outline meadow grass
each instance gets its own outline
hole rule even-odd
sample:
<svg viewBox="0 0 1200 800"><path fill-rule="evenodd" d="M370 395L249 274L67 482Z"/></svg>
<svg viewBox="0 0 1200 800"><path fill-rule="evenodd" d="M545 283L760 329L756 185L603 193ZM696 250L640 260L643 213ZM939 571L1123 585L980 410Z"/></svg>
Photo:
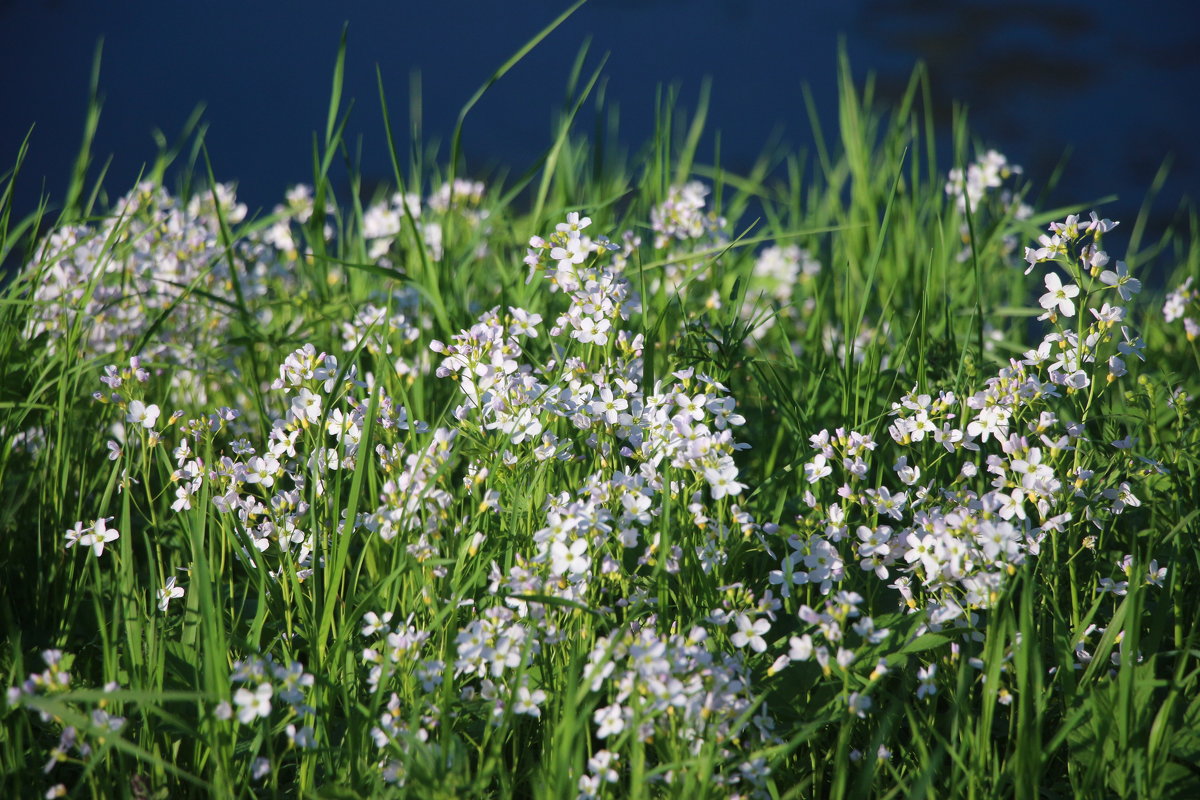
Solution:
<svg viewBox="0 0 1200 800"><path fill-rule="evenodd" d="M4 797L1168 797L1200 794L1198 426L1191 413L1200 385L1197 219L1143 248L1144 219L1111 224L1081 208L1040 209L1029 193L1038 183L993 151L975 151L962 114L956 115L952 154L939 153L927 76L918 68L900 101L884 109L842 63L838 125L828 131L813 114L815 154L770 153L744 175L699 152L706 103L689 115L664 91L653 141L632 157L618 148L582 53L543 160L512 181L467 181L458 125L444 164L389 134L395 185L374 194L333 185L332 166L350 161L341 91L343 39L326 126L313 149L313 180L268 214L251 214L213 174L199 139L191 147L194 180L168 191L165 175L186 148L165 149L136 188L109 203L89 159L96 105L66 200L22 221L11 219L12 170L0 204L0 260L26 253L0 298L0 612L3 616L0 764ZM601 123L590 138L575 128L590 103ZM1140 291L1151 269L1165 276L1171 293Z"/></svg>

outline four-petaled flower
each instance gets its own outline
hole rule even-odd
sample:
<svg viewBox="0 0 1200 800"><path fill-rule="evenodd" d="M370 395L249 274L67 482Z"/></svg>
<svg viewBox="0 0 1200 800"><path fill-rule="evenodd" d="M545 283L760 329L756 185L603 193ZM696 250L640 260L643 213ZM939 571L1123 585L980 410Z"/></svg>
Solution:
<svg viewBox="0 0 1200 800"><path fill-rule="evenodd" d="M133 424L140 425L147 429L152 429L157 422L160 415L160 410L158 406L154 404L146 405L142 400L133 400L128 404L126 421Z"/></svg>
<svg viewBox="0 0 1200 800"><path fill-rule="evenodd" d="M760 653L765 651L767 646L763 635L770 630L770 622L765 619L760 619L752 623L746 614L739 614L735 621L738 631L731 636L731 642L737 647L741 648L749 644L753 650Z"/></svg>
<svg viewBox="0 0 1200 800"><path fill-rule="evenodd" d="M1038 300L1041 307L1052 313L1056 307L1061 315L1065 317L1072 317L1075 313L1075 305L1072 299L1078 295L1081 289L1075 284L1063 284L1058 274L1054 272L1048 272L1045 277L1045 284L1048 291Z"/></svg>
<svg viewBox="0 0 1200 800"><path fill-rule="evenodd" d="M120 537L118 531L107 528L107 522L112 520L112 517L96 519L90 528L84 528L82 522L78 522L66 532L67 543L66 548L71 548L77 544L81 547L91 547L94 553L98 557L102 555L106 544Z"/></svg>
<svg viewBox="0 0 1200 800"><path fill-rule="evenodd" d="M1141 282L1129 274L1128 266L1122 261L1117 261L1115 270L1105 270L1099 275L1099 280L1106 285L1115 287L1123 301L1128 302L1133 296L1141 291Z"/></svg>
<svg viewBox="0 0 1200 800"><path fill-rule="evenodd" d="M258 717L268 717L271 710L271 699L274 692L271 684L264 682L259 685L255 691L240 687L234 695L234 702L238 707L238 720L244 724L248 724Z"/></svg>
<svg viewBox="0 0 1200 800"><path fill-rule="evenodd" d="M176 585L176 576L170 576L163 587L157 591L158 599L158 607L160 611L167 611L169 603L173 599L182 597L185 592L184 588Z"/></svg>

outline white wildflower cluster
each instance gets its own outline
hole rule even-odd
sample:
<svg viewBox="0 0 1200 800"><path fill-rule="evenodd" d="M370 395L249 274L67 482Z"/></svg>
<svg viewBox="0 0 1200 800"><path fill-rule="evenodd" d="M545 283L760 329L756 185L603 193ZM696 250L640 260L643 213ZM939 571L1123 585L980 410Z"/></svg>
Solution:
<svg viewBox="0 0 1200 800"><path fill-rule="evenodd" d="M590 691L604 699L592 714L595 735L613 749L630 736L643 743L667 735L693 755L714 744L722 758L731 758L752 742L775 743L770 716L763 707L751 717L754 695L751 674L740 652L724 652L712 642L705 627L695 626L685 635L655 633L655 619L652 615L642 624L633 624L610 635L599 637L588 658L583 677ZM739 772L713 774L712 780L725 786L761 785L759 780ZM584 777L580 779L580 797L596 796L600 781Z"/></svg>
<svg viewBox="0 0 1200 800"><path fill-rule="evenodd" d="M103 404L111 404L124 413L124 418L111 428L115 438L107 443L109 460L118 461L128 445L138 444L153 448L161 439L160 422L161 410L158 405L144 402L145 386L150 378L150 372L143 366L144 360L141 355L130 357L129 366L107 365L100 380L106 389L93 393L93 400ZM174 424L178 419L178 415L173 415L164 421L164 427Z"/></svg>
<svg viewBox="0 0 1200 800"><path fill-rule="evenodd" d="M58 765L70 761L85 765L97 750L105 750L112 746L110 739L118 737L126 724L126 718L110 712L112 704L108 698L101 698L91 710L76 708L73 700L65 699L68 708L78 716L87 717L86 726L64 725L60 717L42 709L36 701L42 698L62 697L72 689L70 668L75 656L58 649L47 649L40 654L46 668L41 673L31 673L21 685L8 688L6 694L7 705L11 710L26 706L31 711L35 711L43 724L54 725L58 730L58 743L49 749L49 758L42 768L43 774L50 775ZM66 784L58 783L44 794L48 797L62 797L68 794ZM122 689L118 683L110 682L104 686L104 694L111 694Z"/></svg>
<svg viewBox="0 0 1200 800"><path fill-rule="evenodd" d="M1053 259L1090 287L1084 296L1092 322L1049 331L1040 345L987 379L982 389L963 399L950 392L924 393L915 388L893 405L889 435L905 452L890 465L897 484L872 484L870 456L877 446L868 436L840 430L811 437L816 455L803 467L806 480L828 500L823 505L811 491L807 497L814 513L800 522L806 533L789 538L790 549L771 578L786 594L798 586L815 585L827 595L846 577L850 550L860 569L892 582L910 608L927 607L934 627L971 617L969 609L985 609L995 602L1007 577L1029 556L1038 554L1043 537L1079 517L1100 526L1108 519L1140 504L1125 474L1098 474L1081 465L1076 450L1096 446L1085 434L1085 425L1059 416L1082 407L1069 401L1079 392L1092 396L1126 373L1125 357L1141 358L1142 341L1125 325L1118 340L1111 330L1124 319L1124 308L1103 300L1126 301L1141 288L1120 262L1106 271L1109 259L1099 247L1099 237L1116 225L1093 215L1091 223L1083 226L1075 216L1053 225L1040 250L1029 250L1030 266ZM1059 284L1059 293L1041 300L1048 320L1074 316L1080 286ZM922 481L922 466L954 456L964 459L957 479L949 486ZM834 499L821 485L837 486ZM1127 448L1133 442L1119 441L1112 444Z"/></svg>
<svg viewBox="0 0 1200 800"><path fill-rule="evenodd" d="M978 209L985 195L991 190L1000 188L1004 180L1024 172L1019 165L1011 164L1003 154L995 150L989 150L968 166L965 173L962 169L955 168L950 170L945 188L946 194L956 199L958 211L965 213L968 200L972 209Z"/></svg>
<svg viewBox="0 0 1200 800"><path fill-rule="evenodd" d="M795 286L799 282L816 277L822 271L822 265L809 251L794 244L788 245L780 245L776 244L766 248L760 253L755 263L753 274L752 290L757 289L780 303L786 303L791 300Z"/></svg>
<svg viewBox="0 0 1200 800"><path fill-rule="evenodd" d="M777 658L769 670L772 675L784 669L794 662L814 661L826 677L839 673L838 678L850 676L850 666L861 660L862 655L888 639L891 630L877 627L873 618L860 610L863 600L862 596L853 591L840 591L826 599L820 611L803 604L798 611L798 617L810 631L788 639L788 651ZM850 713L861 718L874 705L869 692L876 682L890 671L886 661L881 657L871 668L863 691L853 692L844 698ZM851 646L857 640L858 647Z"/></svg>
<svg viewBox="0 0 1200 800"><path fill-rule="evenodd" d="M643 394L641 363L642 339L621 326L640 305L627 280L601 258L607 249L578 234L591 222L574 214L558 227L559 242L549 252L563 257L551 282L569 295L569 307L547 331L554 356L538 368L522 362L526 340L539 338L540 316L512 307L503 318L497 308L486 313L474 327L454 337L450 345L435 341L430 348L444 356L436 375L455 379L467 402L454 413L463 423L501 432L513 447L530 443L536 460L565 457L574 445L552 429L564 427L578 432L588 446L608 458L620 455L657 467L663 462L704 476L715 498L739 494L744 487L737 482L731 454L740 447L732 438L732 426L745 424L725 386L690 371L676 373L677 386L656 385L652 394ZM561 341L564 336L581 344L595 346L572 357L572 343ZM584 253L578 262L567 253ZM545 247L535 253L539 264Z"/></svg>
<svg viewBox="0 0 1200 800"><path fill-rule="evenodd" d="M22 702L22 698L56 694L69 690L71 682L70 666L74 659L72 655L56 649L42 651L41 656L46 669L39 673L31 673L20 686L8 687L6 694L7 703L11 707L16 707ZM41 712L42 722L48 722L51 718L49 714Z"/></svg>
<svg viewBox="0 0 1200 800"><path fill-rule="evenodd" d="M668 248L673 240L683 242L717 235L727 224L726 220L710 211L705 211L706 199L711 190L699 181L692 181L682 186L669 187L667 199L651 211L651 222L655 235L655 249L662 250Z"/></svg>
<svg viewBox="0 0 1200 800"><path fill-rule="evenodd" d="M712 250L727 240L726 228L728 223L726 219L705 208L710 189L699 181L692 181L680 186L670 186L666 200L651 210L651 225L654 232L654 249L666 260L664 277L668 285L677 286L684 280L697 278L706 273L716 255Z"/></svg>
<svg viewBox="0 0 1200 800"><path fill-rule="evenodd" d="M390 254L397 241L410 234L422 244L431 261L440 263L445 255L447 225L464 226L468 235L477 240L473 253L476 259L483 259L488 253L487 238L491 231L487 223L490 212L481 207L485 188L482 183L456 178L453 184L444 183L423 202L417 193L396 193L385 201L374 203L365 209L363 215L363 235L368 245L368 257L381 266L392 266L393 258ZM449 214L455 215L452 223L446 218Z"/></svg>
<svg viewBox="0 0 1200 800"><path fill-rule="evenodd" d="M602 748L587 760L588 773L579 777L577 800L598 800L607 786L619 783L620 777L616 768L620 761L620 754Z"/></svg>
<svg viewBox="0 0 1200 800"><path fill-rule="evenodd" d="M219 183L212 193L198 195L186 203L150 183L141 184L117 202L112 214L94 223L59 226L44 239L26 269L37 273L37 282L31 291L32 313L24 335L31 338L46 333L49 351L75 331L82 337L84 358L117 354L141 338L153 324L157 330L140 355L152 362L174 365L177 388L186 389L203 402L204 388L187 377L214 366L213 353L230 369L228 339L232 314L215 311L211 297L230 304L264 298L272 285L285 286L295 281L291 260L260 233L239 234L231 250L225 243L221 225L233 226L245 219L246 207L236 201L233 187ZM270 312L259 304L259 315Z"/></svg>
<svg viewBox="0 0 1200 800"><path fill-rule="evenodd" d="M689 369L672 374L670 384L657 383L649 394L642 389L641 339L622 328L639 303L621 272L617 252L582 236L590 220L572 213L548 241L535 237L530 259L534 274L552 260L551 289L566 292L570 306L547 331L540 316L511 307L503 317L495 308L449 343L431 345L444 358L436 374L456 381L466 401L454 414L472 437L501 437L495 448L504 464L572 461L591 450L609 467L588 476L580 489L547 497L544 525L506 571L493 564L488 592L503 599L503 605L484 608L457 633L456 675L476 679L468 687L469 696L486 698L497 713L537 713L543 690L526 683L531 660L544 648L561 642L561 622L578 608L637 605L637 594L611 596L608 588L631 581L625 553L633 548L638 568L678 573L684 558L695 558L707 572L719 567L727 553L726 540L736 530L740 538L761 535L764 529L736 505L725 506L744 491L732 455L743 446L733 439L733 429L745 423L726 387ZM749 701L740 658L724 664L697 643L660 639L649 626L637 634L651 647L683 647L677 659L642 665L672 686L678 680L692 687L697 736L735 720ZM665 493L678 495L691 496L687 506L704 541L690 554L677 545L662 553L661 533L652 529ZM553 357L536 368L525 362L531 341L548 346ZM665 695L643 711L653 717L682 702ZM630 702L632 673L617 692L620 704ZM597 722L606 737L616 721ZM484 476L487 467L475 465L475 477ZM627 647L638 653L642 646L631 640ZM628 713L644 713L635 703ZM670 681L662 669L678 675ZM718 687L733 693L725 699Z"/></svg>
<svg viewBox="0 0 1200 800"><path fill-rule="evenodd" d="M429 638L429 632L415 627L413 615L409 615L403 623L392 624L394 613L389 611L382 614L370 612L364 615L361 635L373 645L362 650L362 661L369 666L368 683L374 691L385 685L399 672L406 676L411 672L419 681L423 691L429 693L442 683L443 664L438 658L423 662L419 660L423 647Z"/></svg>
<svg viewBox="0 0 1200 800"><path fill-rule="evenodd" d="M793 298L796 288L810 283L822 271L822 265L809 251L795 244L786 245L774 244L764 249L756 259L746 297L739 310L743 319L753 324L750 334L753 339L761 339L775 323L777 318L786 319L794 325L797 321L797 310L793 303ZM810 296L804 298L805 312L811 313L816 299ZM769 312L761 306L765 303L772 304Z"/></svg>
<svg viewBox="0 0 1200 800"><path fill-rule="evenodd" d="M265 730L259 720L270 723L274 714L275 720L269 729L277 732L283 722L282 730L287 740L286 748L309 749L317 747L316 733L312 724L315 710L307 698L315 682L314 676L306 672L300 662L279 663L269 656L254 656L235 662L230 679L232 685L239 687L233 692L232 701L222 700L214 710L214 716L221 720L236 720L240 726L252 726ZM263 780L271 771L271 759L254 754L264 743L262 733L254 739L247 752L254 757L250 774L256 780Z"/></svg>
<svg viewBox="0 0 1200 800"><path fill-rule="evenodd" d="M524 262L529 267L528 284L540 271L549 279L551 292L561 291L571 293L586 289L589 282L596 284L590 291L602 290L618 282L617 277L622 273L628 256L639 241L627 233L625 247L616 245L602 235L593 240L584 232L592 223L590 217L580 217L579 212L569 212L564 223L557 223L555 232L547 237L536 235L530 238ZM618 253L601 269L597 256L606 253ZM607 311L613 311L613 300L623 301L624 297L608 298ZM631 309L623 308L619 302L615 311L624 312L626 320ZM594 309L587 308L589 315L594 315ZM550 268L552 262L555 270L551 273Z"/></svg>
<svg viewBox="0 0 1200 800"><path fill-rule="evenodd" d="M511 704L512 712L536 717L540 716L540 705L546 698L545 692L539 689L531 691L527 670L545 642L535 628L522 622L514 611L503 606L493 606L485 609L456 635L457 656L454 675L480 678L478 684L467 683L461 694L467 703L481 697L495 722L508 713Z"/></svg>
<svg viewBox="0 0 1200 800"><path fill-rule="evenodd" d="M356 667L368 688L348 713L361 715L377 752L369 757L392 787L403 787L426 755L448 766L450 745L466 729L520 742L525 731L542 730L567 702L585 707L582 752L567 766L579 799L621 795L622 783L653 760L651 780L673 783L672 763L709 760L712 781L736 796L769 796L766 756L784 741L774 733L782 692L836 694L828 709L857 727L898 681L892 640L922 633L950 644L951 656L920 667L912 684L918 701L935 697L953 672L939 670L967 648L976 652L1009 580L1064 533L1114 529L1115 518L1141 506L1136 438L1100 435L1122 420L1098 419L1103 396L1144 358L1125 309L1142 287L1123 262L1109 260L1101 238L1117 226L1071 215L1026 251L1027 272L1048 264L1036 302L1046 323L1042 341L978 380L951 391L924 377L877 418L873 433L831 425L810 436L811 453L772 480L795 480L802 511L787 528L755 520L757 487L737 466L746 422L731 389L698 366L649 376L642 327L633 322L643 309L625 268L641 243L593 235L592 219L569 212L550 235L531 237L526 251L529 278L542 277L548 291L527 309L489 300L466 329L413 354L430 325L415 287L376 293L330 329L337 355L300 341L262 388L261 417L231 407L168 416L147 400L151 367L169 369L206 339L228 335L228 326L192 320L181 349L106 367L96 400L119 411L108 448L125 492L170 431L171 487L145 486L180 515L215 514L214 528L233 537L234 569L251 568L280 603L329 581L322 552L355 559L359 574L388 575L362 618ZM190 286L223 298L241 279L227 265L211 198L182 206L159 191L126 198L125 221L44 247L43 265L115 264L113 281L145 280L140 308L160 314ZM315 748L315 678L289 657L254 656L235 663L227 698L214 709L218 728L236 737L250 775L261 781L281 764L276 751ZM369 257L392 270L396 254L419 242L433 260L451 261L464 241L482 258L489 233L482 186L465 180L444 185L426 199L398 194L362 215ZM706 279L727 222L705 207L708 189L698 182L672 188L650 215L663 280L677 286ZM776 244L759 253L746 295L757 332L805 323L788 311L822 264L800 246ZM261 298L278 265L299 257L294 225L311 225L312 195L301 187L262 236L244 241L233 260L261 257L240 290ZM1167 571L1155 561L1111 560L1087 585L1098 605L1117 602L1140 585L1163 586ZM951 173L947 191L960 202L987 203L987 194L1020 170L992 151L964 173ZM139 333L121 297L101 294L90 347L113 347ZM9 706L69 688L69 657L47 651L47 669L8 691ZM830 324L820 333L827 354L860 359L873 339L891 339L888 323L859 325L853 340ZM87 757L89 742L121 731L120 716L92 716L92 730L66 729L53 758ZM98 556L119 539L106 516L66 531L66 544ZM383 386L416 387L447 419L434 429L411 415ZM158 247L178 234L195 246L173 245L173 274L153 272L140 240ZM1189 281L1178 288L1162 310L1169 323L1185 316L1200 299ZM1080 668L1097 656L1100 617L1072 642ZM314 646L306 621L273 640L285 648ZM174 574L156 590L160 612L186 593ZM216 193L227 222L245 214L224 186ZM31 334L74 323L52 313ZM693 619L671 618L669 603L692 608ZM349 514L349 487L366 487ZM1001 192L1006 215L1025 213ZM999 660L1011 661L1019 641L1007 644ZM1117 648L1112 663L1141 655ZM432 369L441 385L415 382Z"/></svg>
<svg viewBox="0 0 1200 800"><path fill-rule="evenodd" d="M301 255L301 244L296 235L297 226L309 225L316 209L312 186L298 184L287 191L285 195L285 203L276 205L273 211L274 222L264 231L263 240L277 249L289 261L294 260ZM323 225L322 236L325 241L331 241L334 236L334 230L327 220ZM326 204L321 210L323 216L327 215L333 210Z"/></svg>
<svg viewBox="0 0 1200 800"><path fill-rule="evenodd" d="M1098 579L1095 590L1096 594L1110 596L1113 602L1117 602L1128 594L1131 583L1162 589L1169 570L1153 559L1147 564L1143 564L1140 573L1133 554L1126 554L1116 562L1116 577L1103 576ZM1078 670L1086 668L1094 661L1096 654L1096 643L1091 641L1093 637L1098 640L1107 631L1107 626L1091 622L1077 637L1072 644L1073 653L1076 660L1074 667ZM1142 662L1145 656L1139 651L1134 654L1124 641L1124 630L1115 637L1113 649L1109 652L1109 677L1115 677L1117 668L1126 660Z"/></svg>
<svg viewBox="0 0 1200 800"><path fill-rule="evenodd" d="M393 342L411 346L419 338L421 329L427 320L422 320L419 310L419 293L413 288L403 288L384 295L376 295L374 302L366 302L357 308L352 318L340 324L343 351L349 355L360 348L371 355L393 357L392 366L397 374L415 377L427 371L422 364L414 363L395 353Z"/></svg>
<svg viewBox="0 0 1200 800"><path fill-rule="evenodd" d="M955 199L958 212L965 215L969 209L976 221L977 231L984 224L1000 219L1025 220L1032 216L1033 208L1021 202L1021 197L1008 188L1002 188L1005 181L1024 172L1021 166L1010 163L1004 155L995 150L989 150L967 167L966 172L957 168L949 170L945 193ZM960 235L965 246L958 256L960 263L971 259L970 236L970 226L964 221L960 226ZM1002 254L1007 255L1015 251L1019 241L1016 234L1008 233L1003 236L1001 244ZM987 202L994 199L994 207Z"/></svg>
<svg viewBox="0 0 1200 800"><path fill-rule="evenodd" d="M218 704L215 714L219 719L229 719L235 716L241 724L248 725L259 719L270 719L273 700L278 702L277 708L283 709L288 720L314 715L315 711L306 698L306 692L313 687L315 680L313 675L305 672L300 662L277 663L271 656L252 656L235 663L230 679L232 684L239 686L233 694L232 703L224 701ZM290 725L287 731L291 743L302 747L314 745L312 728L308 726L298 729Z"/></svg>
<svg viewBox="0 0 1200 800"><path fill-rule="evenodd" d="M93 399L102 404L113 406L123 413L123 418L110 428L114 438L107 442L107 453L110 460L120 462L121 480L118 485L123 490L137 481L130 477L130 464L135 458L145 461L148 451L160 443L162 434L159 428L170 427L178 421L180 414L176 413L160 423L161 411L158 405L145 402L145 384L150 380L150 373L143 365L142 356L132 356L127 366L107 365L100 380L106 389L93 393ZM113 517L95 519L89 526L78 520L66 533L66 548L90 549L98 557L103 555L106 545L119 538L119 531L108 527Z"/></svg>
<svg viewBox="0 0 1200 800"><path fill-rule="evenodd" d="M1112 594L1119 597L1124 596L1128 593L1130 579L1134 577L1134 557L1130 554L1126 554L1118 561L1116 565L1120 571L1120 578L1100 577L1096 591L1105 594ZM1147 572L1140 576L1143 584L1149 586L1162 587L1167 574L1167 567L1159 567L1157 560L1152 560L1147 568Z"/></svg>
<svg viewBox="0 0 1200 800"><path fill-rule="evenodd" d="M237 421L240 412L225 407L203 419L192 419L182 427L185 434L174 451L177 468L172 477L178 484L175 511L187 511L206 480L217 513L235 515L257 552L291 556L301 581L311 573L315 520L310 498L325 498L328 483L350 474L356 464L371 397L354 394L367 388L353 366L343 369L336 356L319 352L309 343L287 356L271 389L280 393L287 411L273 422L266 445L261 450L245 438L234 439L229 445L232 455L221 455L212 465L201 459L202 444ZM418 524L410 500L422 507L443 502L446 495L427 492L423 480L437 471L437 461L445 452L453 434L440 430L433 444L416 454L410 454L394 439L403 432L426 433L427 425L409 420L406 410L378 389L376 424L381 434L374 452L385 472L393 476L382 488L383 509L353 521L390 539L398 526ZM254 564L253 552L245 551L242 555Z"/></svg>
<svg viewBox="0 0 1200 800"><path fill-rule="evenodd" d="M442 537L440 532L451 524L448 509L455 500L446 485L444 465L453 457L453 444L458 432L444 428L433 430L432 441L411 453L398 442L386 447L382 444L376 446L377 460L389 477L382 487L379 507L363 521L367 529L377 533L386 542L403 533L406 541L414 534L417 540L408 545L408 550L420 563L441 555L434 542Z"/></svg>
<svg viewBox="0 0 1200 800"><path fill-rule="evenodd" d="M425 647L430 637L429 632L417 627L411 614L402 622L393 623L394 612L388 611L383 613L369 612L364 615L361 634L370 646L363 649L361 656L363 664L368 668L367 680L372 692L379 696L388 693L386 706L369 733L380 752L379 768L387 783L404 786L406 771L404 765L411 754L412 745L429 743L430 734L439 725L441 710L433 698L448 670L442 659L425 657ZM401 703L400 694L411 697L419 696L427 699L415 708L407 708Z"/></svg>
<svg viewBox="0 0 1200 800"><path fill-rule="evenodd" d="M662 264L661 274L657 269L651 276L648 288L656 293L664 283L676 292L689 293L710 312L723 308L728 299L714 280L713 266L729 243L728 220L706 207L710 189L698 180L668 188L668 199L651 210L656 263ZM822 264L812 252L796 244L775 244L765 247L754 260L735 310L745 327L745 335L758 342L781 320L801 331L816 307L813 292L798 298L798 289L811 290L814 279L822 270ZM837 328L827 324L823 336L826 353L844 352L845 342ZM715 337L708 319L692 319L687 326L700 334L698 338L711 351L716 345L710 340ZM886 324L878 332L865 323L860 329L856 355L859 360L866 343L879 336L889 336ZM631 247L641 243L631 232L624 235L625 247L613 263L622 264Z"/></svg>
<svg viewBox="0 0 1200 800"><path fill-rule="evenodd" d="M652 475L663 462L705 478L715 499L742 492L731 454L741 447L732 439L732 427L745 423L726 387L690 370L675 373L676 386L657 384L650 395L642 393L642 337L623 329L623 324L640 305L627 280L601 258L607 249L577 234L591 222L572 213L556 234L565 244L555 245L550 252L564 257L552 279L553 287L568 292L570 305L547 332L554 357L538 368L523 362L525 341L540 338L541 316L512 307L502 318L496 308L486 313L474 327L454 337L450 345L434 342L431 349L445 356L436 374L455 379L467 402L454 413L465 424L504 434L512 447L529 444L536 460L569 457L577 443L553 429L573 430L588 448L599 451L606 459L620 455L648 466L649 487L656 489L660 484ZM593 347L571 356L572 344L563 337ZM571 247L589 256L577 262L564 255ZM505 459L516 459L516 451L509 447Z"/></svg>
<svg viewBox="0 0 1200 800"><path fill-rule="evenodd" d="M1193 279L1190 275L1177 287L1169 293L1161 310L1166 323L1173 323L1177 320L1182 319L1186 336L1189 342L1194 341L1200 337L1200 289L1192 287Z"/></svg>

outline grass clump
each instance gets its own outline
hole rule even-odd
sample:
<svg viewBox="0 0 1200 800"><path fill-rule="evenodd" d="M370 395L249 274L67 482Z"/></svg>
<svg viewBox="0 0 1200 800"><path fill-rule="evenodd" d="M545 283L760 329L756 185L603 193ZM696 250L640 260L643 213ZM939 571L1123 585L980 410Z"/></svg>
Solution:
<svg viewBox="0 0 1200 800"><path fill-rule="evenodd" d="M961 119L952 171L939 166L924 72L886 114L843 73L838 139L818 138L817 158L768 157L744 176L698 160L703 111L685 120L666 102L652 146L632 161L574 133L573 120L595 84L576 69L574 100L538 168L508 186L464 179L457 135L450 164L404 164L394 148L395 186L372 197L334 190L329 167L344 149L338 82L311 186L297 186L271 214L250 214L229 184L171 193L160 170L107 206L75 184L61 218L9 229L6 192L0 256L26 243L28 255L0 302L3 671L10 687L0 717L0 765L11 796L447 797L1192 796L1198 787L1200 695L1196 690L1197 472L1196 228L1120 258L1106 250L1124 228L1084 209L1038 209L1018 168L991 150L972 160ZM1137 276L1166 262L1175 290L1150 302Z"/></svg>

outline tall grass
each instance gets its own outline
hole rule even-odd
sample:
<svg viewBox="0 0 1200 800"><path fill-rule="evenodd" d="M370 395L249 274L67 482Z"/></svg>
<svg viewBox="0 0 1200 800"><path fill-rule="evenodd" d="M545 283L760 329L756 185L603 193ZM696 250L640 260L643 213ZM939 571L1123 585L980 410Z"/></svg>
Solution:
<svg viewBox="0 0 1200 800"><path fill-rule="evenodd" d="M1184 285L1171 316L1116 269L1123 231L1083 231L1089 209L1029 206L1037 179L976 148L960 115L949 160L938 148L927 74L918 68L899 102L884 109L842 62L837 128L813 117L815 157L770 152L746 175L700 152L707 102L688 115L664 92L654 140L632 157L620 152L584 53L542 160L509 183L471 183L458 135L478 94L465 105L447 163L435 164L398 148L387 88L379 80L396 185L373 196L335 186L330 167L346 156L342 37L325 131L313 144L313 180L268 215L252 215L217 181L197 138L193 190L167 191L168 151L129 194L102 207L88 165L98 106L58 219L11 220L12 169L0 194L0 258L22 246L29 255L0 298L0 604L7 697L0 719L4 796L453 797L1192 797L1200 787L1200 699L1196 645L1198 429L1190 410L1200 385L1193 315L1200 297ZM1200 272L1195 213L1173 233L1124 257L1131 275L1167 268L1174 286ZM1050 271L1080 288L1074 315L1043 301ZM1041 244L1048 225L1083 211L1079 227ZM602 124L590 138L575 123L590 103ZM499 69L481 93L566 15Z"/></svg>

